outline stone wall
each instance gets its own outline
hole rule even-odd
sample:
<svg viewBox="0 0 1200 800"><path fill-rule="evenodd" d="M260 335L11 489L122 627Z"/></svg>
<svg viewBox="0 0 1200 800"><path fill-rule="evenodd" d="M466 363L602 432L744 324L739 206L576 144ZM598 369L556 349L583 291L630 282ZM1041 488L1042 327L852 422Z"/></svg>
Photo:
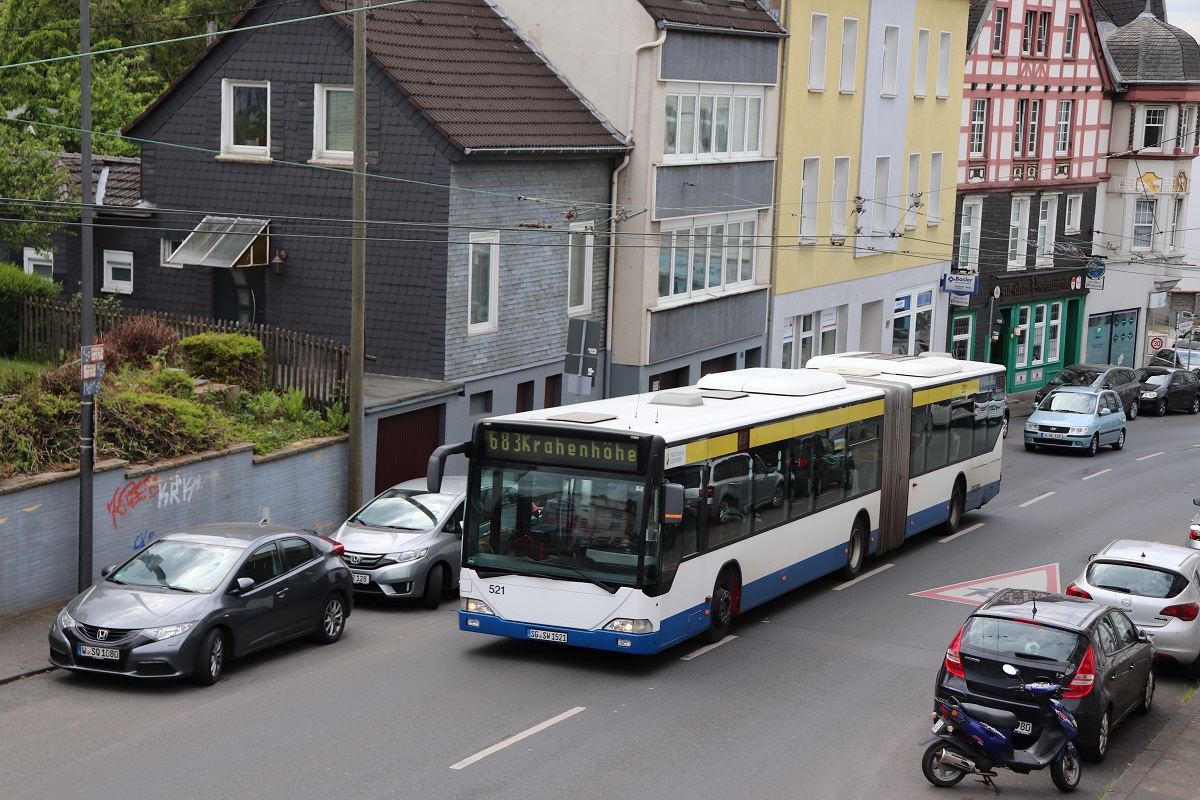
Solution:
<svg viewBox="0 0 1200 800"><path fill-rule="evenodd" d="M102 567L124 561L155 538L184 527L213 522L262 520L329 533L346 518L346 469L349 449L344 436L305 442L265 456L255 457L252 444L241 444L227 449L148 465L130 465L117 460L97 464L93 477L93 572L96 579ZM76 591L78 554L79 486L78 471L20 477L0 482L0 616L68 600Z"/></svg>

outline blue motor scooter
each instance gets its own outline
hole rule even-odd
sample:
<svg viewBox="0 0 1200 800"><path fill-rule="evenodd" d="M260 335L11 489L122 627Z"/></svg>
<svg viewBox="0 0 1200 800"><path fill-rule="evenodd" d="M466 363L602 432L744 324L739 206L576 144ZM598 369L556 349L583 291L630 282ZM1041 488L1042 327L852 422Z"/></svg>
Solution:
<svg viewBox="0 0 1200 800"><path fill-rule="evenodd" d="M1072 740L1078 731L1075 719L1060 701L1060 685L1043 680L1020 685L1020 689L1037 699L1042 715L1042 729L1039 737L1028 749L1014 750L1013 736L1019 724L1018 718L1011 712L959 701L955 698L935 698L937 709L933 714L935 722L931 735L920 743L929 744L922 757L922 771L929 782L938 787L953 787L969 774L979 776L979 781L999 793L999 788L992 780L996 775L995 768L1003 767L1022 774L1049 766L1054 784L1061 792L1073 792L1081 779L1081 761ZM1019 678L1019 670L1006 663L1002 668L1006 674Z"/></svg>

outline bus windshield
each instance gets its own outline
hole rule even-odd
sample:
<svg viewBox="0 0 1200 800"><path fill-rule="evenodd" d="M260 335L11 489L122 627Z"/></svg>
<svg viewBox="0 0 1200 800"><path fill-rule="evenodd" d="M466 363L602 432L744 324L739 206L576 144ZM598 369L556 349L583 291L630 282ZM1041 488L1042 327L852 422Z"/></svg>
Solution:
<svg viewBox="0 0 1200 800"><path fill-rule="evenodd" d="M548 470L533 470L526 467L482 466L468 489L469 513L463 543L464 564L483 575L518 574L597 583L614 592L616 587L638 585L639 556L643 547L646 492L644 478L581 476ZM655 559L648 553L642 565L652 565Z"/></svg>

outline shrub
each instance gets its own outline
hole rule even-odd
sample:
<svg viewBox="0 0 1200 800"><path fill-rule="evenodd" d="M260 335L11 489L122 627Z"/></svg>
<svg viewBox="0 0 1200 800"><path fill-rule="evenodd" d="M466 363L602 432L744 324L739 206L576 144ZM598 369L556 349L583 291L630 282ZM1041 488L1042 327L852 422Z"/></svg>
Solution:
<svg viewBox="0 0 1200 800"><path fill-rule="evenodd" d="M28 297L40 299L52 299L62 291L62 285L37 275L27 274L20 268L10 264L0 263L0 355L12 355L17 352L19 345L19 330L20 308L23 300Z"/></svg>
<svg viewBox="0 0 1200 800"><path fill-rule="evenodd" d="M301 389L290 387L286 391L282 399L282 405L285 418L292 421L297 421L301 419L304 414L305 393Z"/></svg>
<svg viewBox="0 0 1200 800"><path fill-rule="evenodd" d="M40 384L43 391L52 394L62 396L71 396L78 399L81 395L82 389L81 364L79 360L73 360L41 373Z"/></svg>
<svg viewBox="0 0 1200 800"><path fill-rule="evenodd" d="M276 418L279 414L283 401L275 392L269 390L256 394L243 394L242 398L246 409L254 419L260 422L266 422Z"/></svg>
<svg viewBox="0 0 1200 800"><path fill-rule="evenodd" d="M179 340L178 345L186 371L192 375L223 383L238 384L250 392L260 391L265 382L265 351L261 343L253 337L241 334L204 333Z"/></svg>
<svg viewBox="0 0 1200 800"><path fill-rule="evenodd" d="M348 428L349 418L349 414L344 408L341 402L337 401L325 409L326 425L326 430L332 434L338 434L343 432Z"/></svg>
<svg viewBox="0 0 1200 800"><path fill-rule="evenodd" d="M138 461L170 458L222 447L232 440L230 428L213 410L198 403L160 394L122 391L100 403L100 420L97 428L99 452L106 456Z"/></svg>
<svg viewBox="0 0 1200 800"><path fill-rule="evenodd" d="M157 393L169 396L185 399L191 398L194 393L194 380L182 370L169 368L150 372L148 384Z"/></svg>
<svg viewBox="0 0 1200 800"><path fill-rule="evenodd" d="M169 349L179 338L178 333L170 326L148 315L137 315L123 320L113 329L100 337L100 342L106 346L106 362L109 369L114 369L117 364L127 362L138 368L145 368L165 350Z"/></svg>
<svg viewBox="0 0 1200 800"><path fill-rule="evenodd" d="M80 407L78 397L59 396L40 392L33 392L16 400L0 404L0 478L23 472L36 472L57 467L63 468L77 465L79 456L79 421Z"/></svg>

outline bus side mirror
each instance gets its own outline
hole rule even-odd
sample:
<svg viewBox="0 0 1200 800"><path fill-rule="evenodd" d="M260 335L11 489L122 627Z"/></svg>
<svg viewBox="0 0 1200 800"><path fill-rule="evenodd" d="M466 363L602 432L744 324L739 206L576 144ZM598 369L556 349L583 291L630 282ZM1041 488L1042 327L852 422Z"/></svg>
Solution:
<svg viewBox="0 0 1200 800"><path fill-rule="evenodd" d="M440 492L446 458L451 455L458 454L467 454L469 458L470 442L443 445L437 448L429 458L427 464L427 492L436 493Z"/></svg>
<svg viewBox="0 0 1200 800"><path fill-rule="evenodd" d="M674 483L668 483L663 486L662 519L662 524L669 525L681 524L683 518L684 500L685 491L683 485Z"/></svg>

